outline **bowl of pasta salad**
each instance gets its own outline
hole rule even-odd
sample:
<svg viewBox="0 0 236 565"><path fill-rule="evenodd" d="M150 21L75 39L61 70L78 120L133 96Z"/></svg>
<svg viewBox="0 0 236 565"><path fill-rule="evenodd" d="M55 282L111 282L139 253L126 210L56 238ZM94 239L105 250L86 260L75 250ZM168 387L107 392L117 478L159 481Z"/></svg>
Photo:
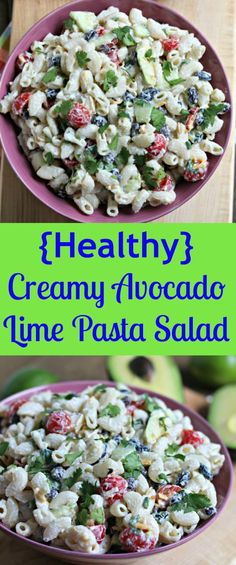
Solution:
<svg viewBox="0 0 236 565"><path fill-rule="evenodd" d="M200 190L218 166L228 141L231 117L229 85L222 65L210 44L194 26L177 13L153 1L137 0L134 9L132 0L115 1L112 6L105 0L78 0L51 13L31 28L12 52L3 74L0 92L0 102L2 141L7 156L14 170L23 182L42 202L72 220L86 222L148 221L158 218L180 206Z"/></svg>
<svg viewBox="0 0 236 565"><path fill-rule="evenodd" d="M83 382L74 381L31 389L10 397L0 403L0 530L53 557L72 562L106 562L110 565L115 559L119 563L168 551L190 540L210 526L222 510L229 496L232 482L232 467L227 450L217 435L203 418L183 405L166 397L120 384L115 387L111 383L94 381Z"/></svg>

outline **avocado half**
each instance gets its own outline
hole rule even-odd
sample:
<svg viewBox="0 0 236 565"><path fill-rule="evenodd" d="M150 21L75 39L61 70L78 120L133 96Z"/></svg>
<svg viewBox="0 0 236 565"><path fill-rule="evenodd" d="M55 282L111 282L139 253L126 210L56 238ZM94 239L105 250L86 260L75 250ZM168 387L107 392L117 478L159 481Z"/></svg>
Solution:
<svg viewBox="0 0 236 565"><path fill-rule="evenodd" d="M208 418L209 422L219 435L222 439L228 448L232 449L236 449L236 384L231 384L233 385L228 385L221 388L214 393L208 414Z"/></svg>
<svg viewBox="0 0 236 565"><path fill-rule="evenodd" d="M188 374L194 383L196 383L207 389L212 388L212 389L229 384L234 383L236 384L236 356L197 356L191 358L188 368Z"/></svg>
<svg viewBox="0 0 236 565"><path fill-rule="evenodd" d="M178 401L183 403L184 397L182 379L178 367L171 358L162 356L137 357L131 356L112 356L108 357L107 368L110 379L116 382L120 382L128 385L142 388L165 395Z"/></svg>

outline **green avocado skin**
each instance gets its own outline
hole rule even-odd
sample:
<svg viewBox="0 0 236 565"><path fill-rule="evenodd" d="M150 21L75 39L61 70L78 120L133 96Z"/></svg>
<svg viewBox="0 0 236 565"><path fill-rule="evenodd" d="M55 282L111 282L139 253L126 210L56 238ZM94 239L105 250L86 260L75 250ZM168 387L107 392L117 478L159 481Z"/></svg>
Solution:
<svg viewBox="0 0 236 565"><path fill-rule="evenodd" d="M27 389L34 387L41 386L58 382L59 379L53 374L48 372L48 371L35 368L25 368L13 374L7 381L5 385L2 389L0 393L0 398L5 398L12 395Z"/></svg>
<svg viewBox="0 0 236 565"><path fill-rule="evenodd" d="M192 380L200 384L206 389L211 388L213 389L223 385L236 383L236 356L200 356L198 357L192 357L192 358L188 367L188 373Z"/></svg>

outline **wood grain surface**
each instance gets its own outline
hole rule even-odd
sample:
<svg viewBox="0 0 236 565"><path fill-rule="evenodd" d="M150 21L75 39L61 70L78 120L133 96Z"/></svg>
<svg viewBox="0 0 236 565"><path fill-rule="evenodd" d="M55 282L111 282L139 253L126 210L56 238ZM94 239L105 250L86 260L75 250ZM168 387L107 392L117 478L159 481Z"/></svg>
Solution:
<svg viewBox="0 0 236 565"><path fill-rule="evenodd" d="M235 36L234 29L236 9L236 0L224 0L224 2L217 0L158 0L163 4L176 10L194 23L206 36L215 48L223 63L234 93L235 93ZM177 210L158 221L165 222L232 222L234 162L234 141L232 132L231 140L223 160L214 176L201 191L190 201ZM52 211L34 197L22 184L16 176L4 157L2 165L2 192L0 200L2 222L52 222L67 221L65 218ZM14 0L13 30L11 47L13 48L27 30L39 19L51 11L66 3L62 0Z"/></svg>
<svg viewBox="0 0 236 565"><path fill-rule="evenodd" d="M194 540L166 554L142 560L137 560L137 565L236 565L236 538L235 534L236 514L236 470L232 496L222 515L209 529ZM25 358L19 357L10 358L2 357L0 361L0 387L7 378L10 373L24 366L37 366L55 372L64 380L84 380L93 378L99 381L106 379L105 357L29 357ZM54 565L56 561L27 548L22 543L17 543L7 536L0 534L0 565L45 565ZM200 409L205 402L202 396L186 389L186 404L195 409Z"/></svg>

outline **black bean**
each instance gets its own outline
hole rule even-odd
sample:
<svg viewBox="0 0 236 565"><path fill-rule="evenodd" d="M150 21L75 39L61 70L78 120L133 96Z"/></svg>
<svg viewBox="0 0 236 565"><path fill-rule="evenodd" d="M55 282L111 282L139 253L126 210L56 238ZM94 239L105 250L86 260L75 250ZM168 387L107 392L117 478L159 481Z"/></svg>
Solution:
<svg viewBox="0 0 236 565"><path fill-rule="evenodd" d="M84 39L87 41L91 41L89 40L93 39L97 37L97 30L94 30L94 29L84 34Z"/></svg>
<svg viewBox="0 0 236 565"><path fill-rule="evenodd" d="M94 124L98 126L98 127L105 126L103 125L107 124L107 119L103 116L101 116L97 114L93 116L91 122L92 120L92 124Z"/></svg>
<svg viewBox="0 0 236 565"><path fill-rule="evenodd" d="M171 134L169 127L165 125L165 126L162 127L160 131L160 133L166 137L166 138L170 138Z"/></svg>
<svg viewBox="0 0 236 565"><path fill-rule="evenodd" d="M181 492L177 492L179 493L175 493L172 497L170 501L170 505L171 505L181 502L181 501L183 497L183 493Z"/></svg>
<svg viewBox="0 0 236 565"><path fill-rule="evenodd" d="M204 116L202 111L200 111L196 114L195 121L195 125L199 126L200 125L204 122Z"/></svg>
<svg viewBox="0 0 236 565"><path fill-rule="evenodd" d="M121 179L121 175L119 169L115 167L113 169L112 167L111 173L112 175L117 177L118 181L119 180Z"/></svg>
<svg viewBox="0 0 236 565"><path fill-rule="evenodd" d="M210 517L211 516L213 516L217 512L216 508L212 507L207 507L209 508L205 508L204 511L206 515Z"/></svg>
<svg viewBox="0 0 236 565"><path fill-rule="evenodd" d="M131 137L132 137L138 134L138 133L140 129L140 124L135 122L134 122L131 127L131 133L130 131Z"/></svg>
<svg viewBox="0 0 236 565"><path fill-rule="evenodd" d="M193 86L193 87L188 88L187 92L188 94L188 100L190 105L197 105L198 101L199 98L197 89Z"/></svg>
<svg viewBox="0 0 236 565"><path fill-rule="evenodd" d="M164 523L168 518L169 515L167 511L162 511L158 509L153 512L153 515L156 521L160 524Z"/></svg>
<svg viewBox="0 0 236 565"><path fill-rule="evenodd" d="M46 96L48 100L54 100L59 92L59 89L48 89L46 92Z"/></svg>
<svg viewBox="0 0 236 565"><path fill-rule="evenodd" d="M202 464L200 464L199 468L199 472L207 479L211 481L213 477L213 476L210 470L206 465Z"/></svg>
<svg viewBox="0 0 236 565"><path fill-rule="evenodd" d="M128 489L133 490L135 489L137 482L133 477L129 477L127 483L128 481Z"/></svg>
<svg viewBox="0 0 236 565"><path fill-rule="evenodd" d="M152 87L150 87L145 89L139 94L138 98L144 100L148 102L152 100L153 100L154 96L159 92L159 89Z"/></svg>
<svg viewBox="0 0 236 565"><path fill-rule="evenodd" d="M196 73L195 72L195 76L198 76L199 79L205 81L211 81L212 77L211 73L207 72L202 70L203 71L200 71Z"/></svg>
<svg viewBox="0 0 236 565"><path fill-rule="evenodd" d="M176 485L183 487L185 487L189 481L191 476L189 472L187 471L182 471L178 476L175 482Z"/></svg>
<svg viewBox="0 0 236 565"><path fill-rule="evenodd" d="M128 90L127 90L124 95L123 97L124 101L128 101L133 102L133 101L135 97L135 95Z"/></svg>
<svg viewBox="0 0 236 565"><path fill-rule="evenodd" d="M56 56L51 57L48 62L49 64L49 68L53 66L58 66L59 68L61 61L61 57L60 55L56 55Z"/></svg>
<svg viewBox="0 0 236 565"><path fill-rule="evenodd" d="M53 469L52 469L51 473L51 477L56 480L60 480L63 479L65 472L64 468L62 466L58 466Z"/></svg>
<svg viewBox="0 0 236 565"><path fill-rule="evenodd" d="M111 152L108 153L108 154L103 157L103 161L108 164L110 164L114 163L115 159L115 155Z"/></svg>
<svg viewBox="0 0 236 565"><path fill-rule="evenodd" d="M48 502L49 501L50 501L57 496L58 492L56 488L54 487L52 487L47 495Z"/></svg>

